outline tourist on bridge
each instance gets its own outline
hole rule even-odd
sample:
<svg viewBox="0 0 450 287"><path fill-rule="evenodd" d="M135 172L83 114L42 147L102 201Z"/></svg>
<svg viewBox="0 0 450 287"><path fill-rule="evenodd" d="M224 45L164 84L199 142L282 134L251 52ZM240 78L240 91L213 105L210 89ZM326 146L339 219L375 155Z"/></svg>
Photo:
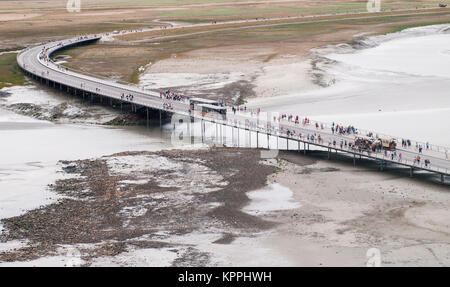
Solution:
<svg viewBox="0 0 450 287"><path fill-rule="evenodd" d="M420 164L420 159L421 159L419 155L415 158L414 164L415 163Z"/></svg>

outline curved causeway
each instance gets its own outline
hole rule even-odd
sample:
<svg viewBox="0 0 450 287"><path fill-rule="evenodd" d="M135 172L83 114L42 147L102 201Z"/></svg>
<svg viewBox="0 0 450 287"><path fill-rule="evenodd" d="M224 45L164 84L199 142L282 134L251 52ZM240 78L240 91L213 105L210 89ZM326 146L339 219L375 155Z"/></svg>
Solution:
<svg viewBox="0 0 450 287"><path fill-rule="evenodd" d="M379 162L381 169L388 163L393 165L407 167L412 177L414 170L422 170L439 174L443 183L446 176L450 175L450 162L448 158L448 148L439 146L431 145L426 150L426 144L412 141L410 147L397 147L394 158L391 151L370 152L355 148L354 144L356 139L369 133L361 130L338 134L331 131L331 125L309 121L303 123L285 119L280 120L263 112L251 112L230 107L223 107L217 102L194 98L181 100L171 100L161 97L159 93L145 90L138 87L80 73L69 70L53 62L50 57L55 51L73 46L94 43L104 35L89 35L65 40L38 44L27 48L18 54L17 61L22 70L33 79L64 91L71 91L93 97L105 97L111 101L131 104L134 109L151 109L179 115L188 118L201 121L202 139L206 136L205 124L216 126L216 141L217 139L217 128L219 124L221 138L219 143L230 146L257 148L277 148L280 140L285 142L286 149L306 152L311 145L321 150L327 151L330 158L332 151L351 156L355 165L357 158L368 158ZM220 114L205 112L205 108L220 110ZM232 131L232 137L222 135L223 129ZM242 131L248 135L245 140L239 140L239 135ZM420 155L416 148L416 144L424 147ZM431 164L424 165L425 158L429 160ZM418 164L415 160L419 154L421 159ZM125 99L124 95L133 95L129 99ZM399 143L401 138L392 136ZM235 129L239 131L236 139ZM276 146L272 143L276 139ZM339 143L345 142L345 146Z"/></svg>

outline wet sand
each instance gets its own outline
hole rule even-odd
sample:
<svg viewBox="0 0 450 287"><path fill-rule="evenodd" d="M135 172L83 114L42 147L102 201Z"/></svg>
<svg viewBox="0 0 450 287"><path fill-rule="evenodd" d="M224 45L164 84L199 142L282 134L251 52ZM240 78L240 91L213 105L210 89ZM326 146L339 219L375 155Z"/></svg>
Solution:
<svg viewBox="0 0 450 287"><path fill-rule="evenodd" d="M369 248L380 248L383 266L449 266L450 228L445 220L450 214L448 188L426 179L410 179L395 172L376 172L371 163L361 162L357 167L337 161L320 160L320 156L303 155L296 152L281 152L276 159L261 160L259 150L223 148L198 151L126 152L94 159L61 162L61 170L71 176L52 184L50 189L61 197L57 202L2 221L3 229L0 257L3 265L44 265L49 262L55 265L67 265L71 258L76 258L79 265L100 266L366 266L366 253Z"/></svg>
<svg viewBox="0 0 450 287"><path fill-rule="evenodd" d="M289 266L364 266L368 259L365 254L369 248L378 248L381 253L381 264L385 266L446 266L450 265L449 248L450 241L449 225L444 219L450 215L448 187L418 179L411 179L392 171L378 173L365 165L354 167L350 164L331 161L319 161L306 167L300 167L288 162L282 171L270 177L269 182L276 182L291 189L293 193L293 199L303 205L298 209L262 217L268 220L285 222L276 231L257 240L264 247L275 245L282 258L289 258Z"/></svg>
<svg viewBox="0 0 450 287"><path fill-rule="evenodd" d="M366 253L369 248L379 248L383 266L450 266L450 227L445 220L450 214L448 207L448 185L440 185L424 174L410 180L403 171L390 167L387 172L378 172L372 165L359 161L356 168L342 161L326 161L320 156L305 156L295 152L281 153L277 159L262 160L258 150L216 148L212 150L148 151L156 146L146 140L137 145L132 139L128 144L115 146L105 150L100 147L93 154L73 153L68 157L48 149L37 155L47 157L50 152L54 161L62 160L47 173L63 175L53 179L48 190L44 181L35 189L49 199L40 206L28 206L5 215L1 222L0 265L18 265L159 266L364 266L367 261ZM31 130L55 123L26 123L12 124L16 119L2 126L5 133L23 129L26 125ZM77 120L69 114L62 118L63 132L51 138L58 139L79 131L80 125L68 130L64 123ZM119 132L112 130L108 140L116 141L126 135L135 140L133 133ZM38 160L26 162L28 166L43 170L43 163ZM34 108L27 108L25 115L39 118ZM23 104L23 99L6 105L16 112L22 110L10 105ZM274 68L274 73L283 78L279 68ZM34 101L35 106L41 107L47 104ZM44 142L34 141L38 146L45 147ZM157 149L165 147L163 143L158 142ZM43 111L54 111L52 105ZM77 146L82 150L89 150L86 146ZM88 134L77 137L89 138Z"/></svg>
<svg viewBox="0 0 450 287"><path fill-rule="evenodd" d="M2 210L0 254L0 265L29 266L233 266L365 266L365 252L372 247L381 249L383 266L425 266L448 265L449 226L443 219L448 217L448 187L437 184L435 179L422 175L410 180L406 172L387 166L388 172L379 172L373 163L359 162L355 168L347 161L327 161L322 155L308 156L294 152L281 152L276 159L262 160L260 150L217 148L210 150L147 151L164 148L164 143L143 138L140 144L136 132L85 125L63 123L78 120L69 117L57 124L3 111L3 128L2 132L10 134L5 138L28 145L29 140L11 139L11 134L37 132L49 143L48 147L34 135L30 159L21 147L21 158L10 154L1 157L11 163L20 159L16 168L11 164L1 169L3 185L9 193L2 192ZM106 141L117 142L112 138L129 139L130 145L123 142L111 150L105 149L104 140L89 148L76 144L69 154L60 154L58 150L67 151L68 143L61 142L91 130L98 136L107 131ZM27 102L46 107L52 95L30 95ZM26 99L3 94L4 105L22 103ZM42 130L62 130L51 137ZM13 182L11 177L29 180ZM114 111L106 108L106 114L114 115ZM133 149L146 151L128 151L131 145Z"/></svg>
<svg viewBox="0 0 450 287"><path fill-rule="evenodd" d="M51 190L62 197L56 202L28 212L22 215L2 220L4 231L1 237L3 242L25 241L29 243L19 249L0 252L0 260L5 262L38 259L44 256L60 256L65 254L57 251L61 246L87 244L85 249L78 248L84 263L88 265L93 264L97 258L108 255L112 256L138 249L157 249L170 247L178 255L172 265L193 265L214 264L214 259L209 259L210 255L190 244L181 242L177 244L171 242L172 237L181 237L199 233L203 234L212 233L216 235L216 244L222 244L231 236L249 234L274 227L273 223L245 213L240 210L250 201L244 192L264 187L267 175L274 171L275 167L259 163L259 150L215 149L214 150L184 151L177 150L152 153L148 152L126 152L103 157L98 159L60 162L62 171L72 176L59 180L51 186ZM197 261L191 254L200 254L203 261ZM104 253L105 247L110 253Z"/></svg>

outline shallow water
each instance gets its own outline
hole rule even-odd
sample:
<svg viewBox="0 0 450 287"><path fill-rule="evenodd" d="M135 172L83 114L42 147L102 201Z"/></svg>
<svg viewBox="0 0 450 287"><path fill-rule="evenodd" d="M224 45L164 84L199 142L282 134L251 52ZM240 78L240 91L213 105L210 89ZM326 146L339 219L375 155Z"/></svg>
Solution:
<svg viewBox="0 0 450 287"><path fill-rule="evenodd" d="M243 208L244 212L254 215L258 215L278 211L293 209L300 207L300 203L293 201L293 192L289 188L284 186L277 183L273 183L266 188L260 190L252 191L246 194L251 200L249 204Z"/></svg>
<svg viewBox="0 0 450 287"><path fill-rule="evenodd" d="M56 124L19 115L0 108L0 218L10 217L21 214L25 211L56 200L57 196L48 190L47 186L63 176L61 169L57 164L59 160L73 160L98 157L124 151L143 150L151 151L160 150L171 146L170 140L163 136L158 126L150 129L128 127L120 128L82 124ZM33 90L19 88L9 92L20 93L20 97L27 100L19 102L39 102L43 97L35 98ZM52 96L44 95L51 101ZM13 94L12 98L18 98Z"/></svg>
<svg viewBox="0 0 450 287"><path fill-rule="evenodd" d="M450 133L444 131L450 130L450 50L450 35L444 32L447 25L411 29L390 35L374 37L367 42L377 43L377 46L350 53L328 53L326 57L337 62L326 67L326 76L335 81L335 85L306 93L298 93L275 98L251 100L250 106L257 106L267 110L308 116L315 120L345 124L352 124L359 128L424 141L428 141L439 145L450 146Z"/></svg>

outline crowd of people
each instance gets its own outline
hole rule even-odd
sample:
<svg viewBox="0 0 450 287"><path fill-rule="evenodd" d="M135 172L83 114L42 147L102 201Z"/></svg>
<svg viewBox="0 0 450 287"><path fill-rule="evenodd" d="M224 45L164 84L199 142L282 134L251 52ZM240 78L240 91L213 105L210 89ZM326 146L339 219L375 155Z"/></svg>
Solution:
<svg viewBox="0 0 450 287"><path fill-rule="evenodd" d="M361 145L356 144L357 139L353 141L345 139L337 139L332 137L335 135L341 135L359 134L360 132L352 125L345 126L337 124L333 122L331 126L331 137L327 139L327 144L324 143L324 137L320 133L304 134L298 132L294 129L284 128L283 126L275 125L267 123L267 131L282 134L286 134L287 137L300 139L326 146L343 149L349 149L357 151L360 153L367 152L369 156L374 152L383 152L385 158L389 158L393 161L397 161L402 163L406 160L402 151L394 149L384 149L380 146L377 150L373 150L370 148L362 148ZM418 154L415 158L411 159L414 165L420 165L430 169L431 161L429 158L422 160L419 154L422 154L423 150L423 146L419 144L416 144ZM272 118L274 123L279 123L283 120L297 124L300 124L300 117L287 114L281 114ZM407 139L402 139L402 146L404 149L412 146L411 140ZM232 112L241 111L246 112L248 109L244 106L242 107L232 107ZM311 124L311 120L306 117L301 120L302 125L306 126ZM314 122L314 125L317 130L323 130L324 126L323 123ZM375 136L372 132L369 132L366 137L371 138ZM431 148L428 142L424 145L427 150ZM446 159L448 159L448 150L445 151ZM246 121L246 126L252 125ZM260 111L258 108L258 114Z"/></svg>
<svg viewBox="0 0 450 287"><path fill-rule="evenodd" d="M171 103L163 103L163 109L168 110L173 110L173 107Z"/></svg>
<svg viewBox="0 0 450 287"><path fill-rule="evenodd" d="M267 123L267 131L288 135L286 137L293 137L326 146L344 149L352 149L361 152L367 151L369 154L374 151L370 149L365 149L356 143L356 139L353 141L345 139L334 138L335 135L344 136L352 134L359 134L359 132L353 125L344 126L333 122L331 126L331 134L326 135L318 133L306 134L299 133L294 127L285 128L279 125L283 120L293 124L306 126L311 125L312 121L307 117L301 119L298 115L286 114L282 114L277 116L273 116L273 121L271 124ZM190 97L184 95L167 89L168 90L160 90L160 98L165 100L186 102L190 100ZM415 165L424 165L428 167L432 164L428 158L424 160L421 157L424 149L429 150L431 147L427 141L424 145L417 143L415 145L418 154L413 160ZM390 158L392 161L397 160L401 163L404 159L404 155L399 151L395 150L388 150L384 149L384 156ZM244 105L242 106L232 106L231 109L235 115L237 111L244 112L250 112L251 116L260 115L260 109L249 109ZM49 63L50 60L48 56L49 47L45 46L39 55L39 59ZM411 140L402 138L401 143L402 148L410 148L412 144ZM322 123L314 122L312 126L317 130L324 130L326 126ZM134 101L134 96L129 94L121 94L121 100ZM173 110L172 103L164 102L161 107L166 110ZM256 123L246 120L246 125L256 127ZM80 36L77 40L87 39L87 36ZM373 137L373 133L368 133L367 137ZM446 159L448 160L448 151L445 150ZM224 106L223 101L217 105ZM100 92L100 88L96 88L96 92ZM62 42L57 45L63 46ZM323 143L326 139L327 144ZM83 89L83 84L80 85Z"/></svg>
<svg viewBox="0 0 450 287"><path fill-rule="evenodd" d="M336 134L335 133L342 135L356 134L358 133L356 128L354 126L350 125L346 127L341 125L335 124L333 121L331 129L332 130L332 134Z"/></svg>
<svg viewBox="0 0 450 287"><path fill-rule="evenodd" d="M421 163L421 159L420 155L417 155L414 159L414 165L420 165ZM429 167L431 163L429 159L425 159L423 162L425 166L425 167Z"/></svg>
<svg viewBox="0 0 450 287"><path fill-rule="evenodd" d="M167 91L160 90L160 98L163 98L169 100L179 101L183 101L183 102L187 100L189 101L190 98L181 94L177 94L176 92L172 92L171 90L165 90Z"/></svg>
<svg viewBox="0 0 450 287"><path fill-rule="evenodd" d="M121 95L121 98L122 100L133 101L134 97L132 94L127 94L126 96L123 92Z"/></svg>

